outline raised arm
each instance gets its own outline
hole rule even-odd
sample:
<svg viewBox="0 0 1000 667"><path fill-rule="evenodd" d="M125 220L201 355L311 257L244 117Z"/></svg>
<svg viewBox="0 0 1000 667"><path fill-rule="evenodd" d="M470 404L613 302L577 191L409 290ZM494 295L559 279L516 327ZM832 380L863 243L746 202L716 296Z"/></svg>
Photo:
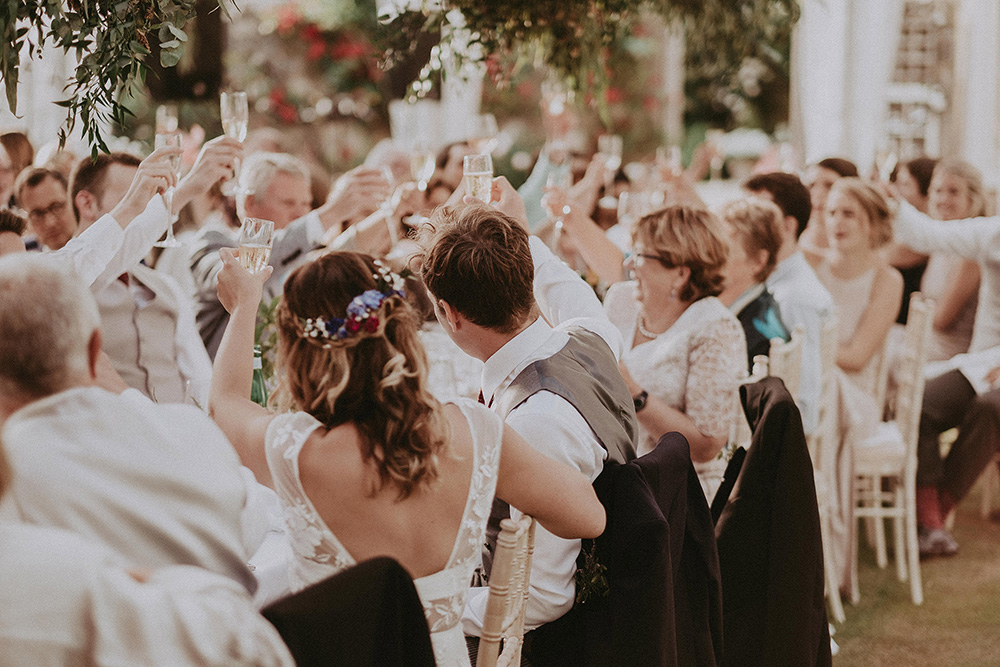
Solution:
<svg viewBox="0 0 1000 667"><path fill-rule="evenodd" d="M894 227L896 240L914 250L921 253L944 252L951 253L967 259L979 261L1000 256L1000 218L975 218L944 223L937 221L918 211L904 200L900 204Z"/></svg>
<svg viewBox="0 0 1000 667"><path fill-rule="evenodd" d="M587 329L601 336L609 346L617 359L621 357L624 347L619 331L608 319L600 302L589 285L550 251L538 237L530 237L530 246L534 267L534 294L536 301L546 320L554 327L561 325L576 325ZM517 220L527 229L527 223L522 199L504 177L494 178L492 204L498 209Z"/></svg>
<svg viewBox="0 0 1000 667"><path fill-rule="evenodd" d="M274 415L249 399L253 374L253 351L256 316L264 283L271 273L271 267L266 267L261 273L251 274L239 263L234 250L225 247L219 251L224 267L218 274L218 291L220 302L230 314L230 319L215 359L209 401L210 414L234 446L243 464L251 470L262 484L271 486L271 477L265 454L265 436L267 427Z"/></svg>
<svg viewBox="0 0 1000 667"><path fill-rule="evenodd" d="M598 537L603 531L605 524L605 512L588 478L578 471L543 454L529 444L509 426L505 426L497 480L496 495L520 511L536 518L549 532L566 539Z"/></svg>

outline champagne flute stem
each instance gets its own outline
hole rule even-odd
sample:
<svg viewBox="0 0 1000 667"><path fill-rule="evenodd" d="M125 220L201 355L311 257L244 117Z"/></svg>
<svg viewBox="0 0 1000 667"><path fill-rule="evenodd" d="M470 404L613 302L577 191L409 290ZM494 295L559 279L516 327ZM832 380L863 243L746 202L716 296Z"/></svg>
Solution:
<svg viewBox="0 0 1000 667"><path fill-rule="evenodd" d="M169 243L174 240L173 228L174 216L173 209L174 187L169 187L165 192L163 196L165 206L167 210L168 218L168 222L166 239Z"/></svg>

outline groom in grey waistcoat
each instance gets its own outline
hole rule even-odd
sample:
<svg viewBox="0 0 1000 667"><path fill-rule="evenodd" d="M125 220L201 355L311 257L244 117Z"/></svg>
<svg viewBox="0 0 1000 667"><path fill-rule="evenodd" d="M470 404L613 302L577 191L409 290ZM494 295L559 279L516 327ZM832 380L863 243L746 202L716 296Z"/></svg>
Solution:
<svg viewBox="0 0 1000 667"><path fill-rule="evenodd" d="M461 349L484 362L480 399L540 452L577 468L594 482L608 459L622 464L634 458L637 424L632 399L617 369L623 346L619 331L608 321L593 290L538 239L528 235L523 201L504 178L495 179L491 205L465 204L439 210L424 231L421 273L442 326ZM559 538L537 527L525 626L527 631L559 618L573 606L580 541ZM467 635L480 635L488 590L474 586L470 593L462 624ZM483 574L488 577L500 519L519 515L517 509L495 500L484 550Z"/></svg>

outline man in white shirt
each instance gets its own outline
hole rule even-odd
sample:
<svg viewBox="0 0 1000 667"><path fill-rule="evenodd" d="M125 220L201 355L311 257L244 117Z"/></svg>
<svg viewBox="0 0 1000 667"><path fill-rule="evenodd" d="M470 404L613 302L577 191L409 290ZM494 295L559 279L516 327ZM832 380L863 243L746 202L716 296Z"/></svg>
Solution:
<svg viewBox="0 0 1000 667"><path fill-rule="evenodd" d="M786 173L775 172L755 176L744 184L744 188L752 194L772 201L781 209L785 217L782 229L782 244L777 255L777 265L764 284L778 303L783 321L789 329L802 328L804 335L802 344L803 358L798 402L806 435L811 434L817 426L821 387L820 335L825 319L834 313L832 297L822 284L798 247L798 238L806 228L811 212L809 191L796 176Z"/></svg>
<svg viewBox="0 0 1000 667"><path fill-rule="evenodd" d="M130 388L118 395L98 387L104 377L98 364L101 342L96 304L84 285L53 256L22 253L0 259L0 394L0 437L14 474L3 504L3 515L26 523L65 528L106 546L131 566L154 568L178 564L195 565L229 577L251 592L257 587L246 562L248 549L242 543L241 514L248 497L236 452L206 414L191 406L157 405Z"/></svg>
<svg viewBox="0 0 1000 667"><path fill-rule="evenodd" d="M424 240L422 275L443 327L461 349L484 362L481 389L483 402L504 417L506 422L538 450L583 472L593 481L601 472L607 458L623 462L635 457L634 439L637 430L631 398L616 367L623 347L619 332L608 320L591 288L551 253L541 240L527 235L523 201L503 178L494 181L496 208L469 204L445 210L432 219L433 230ZM525 627L529 630L559 618L573 606L580 540L562 540L537 528ZM488 589L472 588L462 623L466 635L480 634ZM590 365L575 362L586 355ZM585 349L577 359L566 359Z"/></svg>
<svg viewBox="0 0 1000 667"><path fill-rule="evenodd" d="M207 393L211 375L211 364L195 326L193 305L175 278L136 262L116 276L105 275L92 286L106 331L104 350L127 384L158 402L207 404ZM78 164L71 179L70 197L82 231L86 230L126 197L140 166L139 159L126 153L100 154L95 161L88 156ZM231 139L220 138L208 144L189 174L178 186L173 205L180 208L200 190L209 188L215 180L225 175L239 152L239 145Z"/></svg>

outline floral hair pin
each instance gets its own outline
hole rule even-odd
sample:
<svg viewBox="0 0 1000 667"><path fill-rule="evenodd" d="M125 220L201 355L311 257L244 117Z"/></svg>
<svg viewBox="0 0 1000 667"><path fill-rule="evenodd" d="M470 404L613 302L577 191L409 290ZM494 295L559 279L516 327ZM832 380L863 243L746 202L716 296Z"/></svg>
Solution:
<svg viewBox="0 0 1000 667"><path fill-rule="evenodd" d="M404 288L405 275L396 274L379 260L375 260L376 270L372 275L379 289L367 290L351 300L347 307L345 318L307 318L302 320L304 337L317 338L328 340L341 340L354 336L360 332L371 334L377 332L381 322L378 315L384 301L389 297L396 296L405 297Z"/></svg>

